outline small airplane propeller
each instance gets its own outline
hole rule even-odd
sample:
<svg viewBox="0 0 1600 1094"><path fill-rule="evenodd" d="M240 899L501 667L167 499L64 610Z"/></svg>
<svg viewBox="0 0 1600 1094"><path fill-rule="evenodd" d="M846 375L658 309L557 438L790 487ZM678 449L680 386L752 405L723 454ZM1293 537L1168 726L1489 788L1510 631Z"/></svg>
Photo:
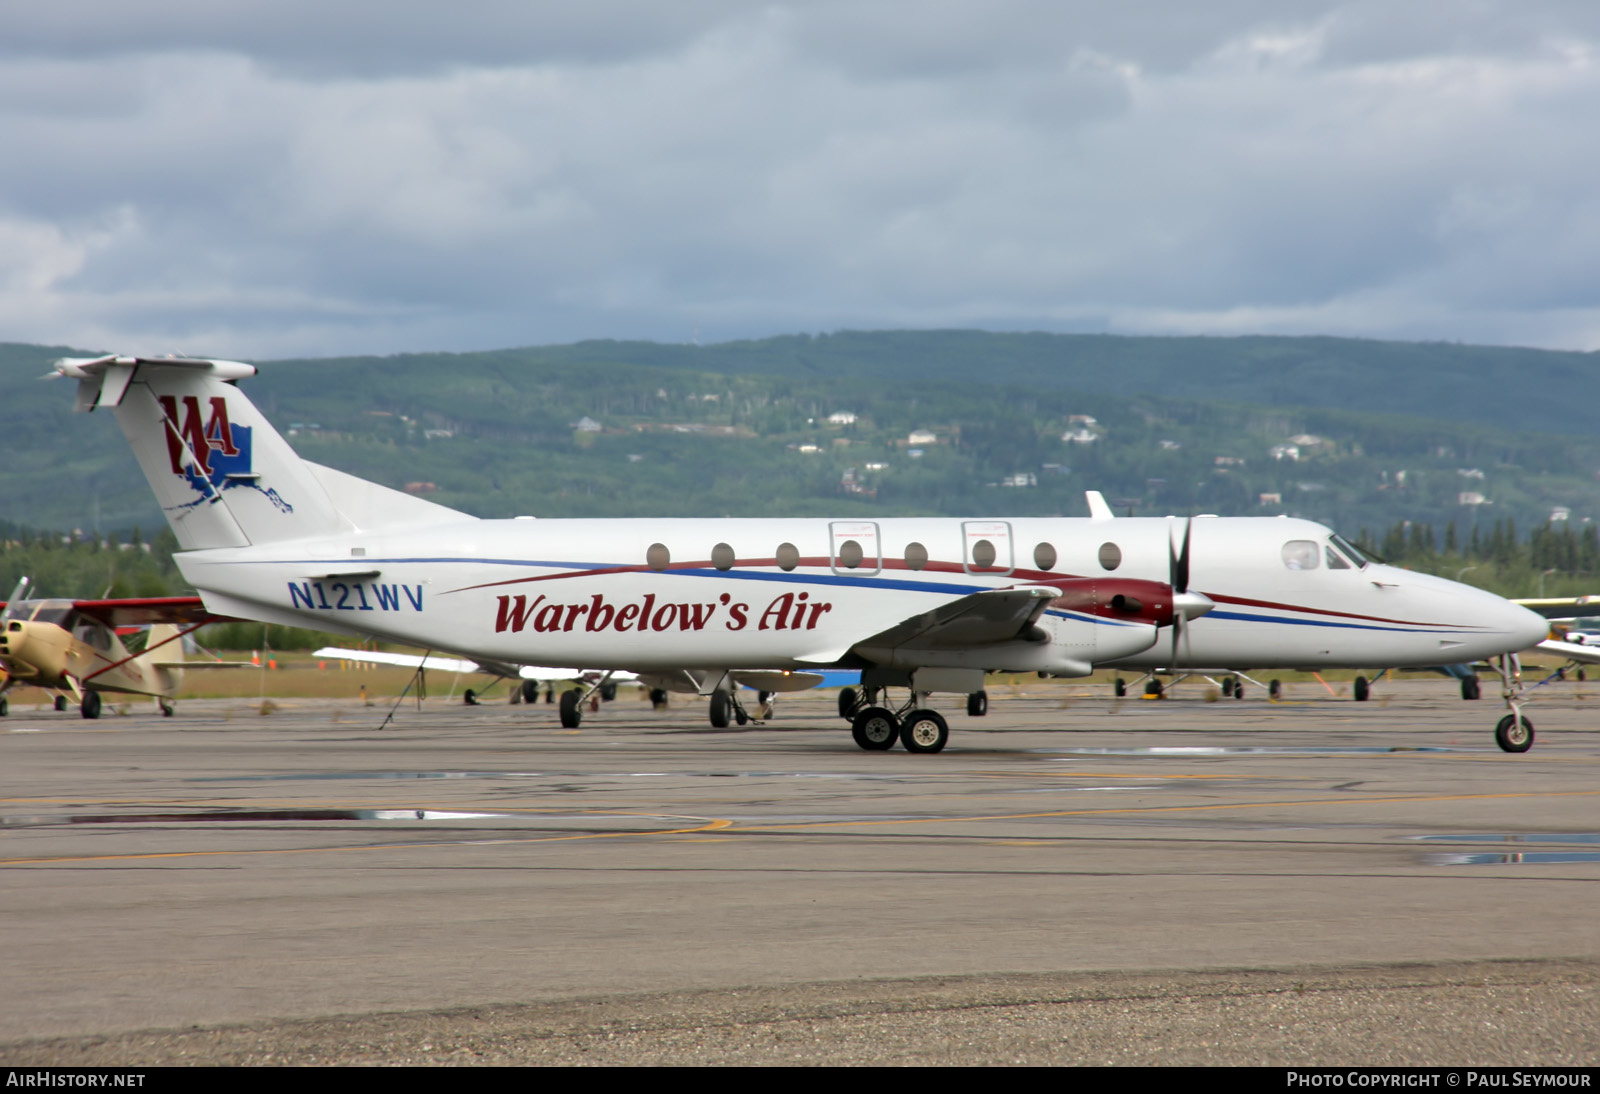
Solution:
<svg viewBox="0 0 1600 1094"><path fill-rule="evenodd" d="M1210 611L1216 604L1202 593L1189 591L1193 518L1186 517L1180 546L1173 545L1170 552L1169 583L1172 589L1173 626L1171 661L1174 665L1180 661L1180 642L1184 655L1188 652L1185 624Z"/></svg>

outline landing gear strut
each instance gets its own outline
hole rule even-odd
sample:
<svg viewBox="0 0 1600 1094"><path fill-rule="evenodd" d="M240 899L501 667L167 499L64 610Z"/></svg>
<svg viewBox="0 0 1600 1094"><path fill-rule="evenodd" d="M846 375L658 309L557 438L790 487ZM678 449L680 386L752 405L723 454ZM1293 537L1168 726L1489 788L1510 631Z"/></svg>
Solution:
<svg viewBox="0 0 1600 1094"><path fill-rule="evenodd" d="M1506 654L1499 657L1493 662L1494 668L1502 683L1502 696L1510 712L1498 722L1495 732L1496 743L1504 751L1514 753L1526 752L1532 747L1535 737L1533 723L1522 713L1523 691L1519 660L1515 654Z"/></svg>

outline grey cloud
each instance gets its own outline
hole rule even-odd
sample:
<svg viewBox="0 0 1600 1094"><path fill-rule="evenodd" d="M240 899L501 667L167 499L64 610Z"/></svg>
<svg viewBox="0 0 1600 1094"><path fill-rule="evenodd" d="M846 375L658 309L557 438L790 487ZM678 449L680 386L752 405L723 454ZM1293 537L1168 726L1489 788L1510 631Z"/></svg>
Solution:
<svg viewBox="0 0 1600 1094"><path fill-rule="evenodd" d="M56 15L33 13L0 51L0 285L0 338L241 355L468 348L592 337L723 338L838 327L989 325L1004 328L1313 332L1600 345L1600 220L1588 123L1600 101L1600 67L1585 54L1600 38L1586 7L1558 4L1172 3L1111 12L1091 3L690 5L614 4L577 15L470 8L448 34L407 29L421 6L329 10L317 41L301 41L310 6L246 7L221 14L157 2L140 28L112 9L76 56ZM337 53L361 33L361 11L387 60ZM1495 40L1524 11L1536 30Z"/></svg>

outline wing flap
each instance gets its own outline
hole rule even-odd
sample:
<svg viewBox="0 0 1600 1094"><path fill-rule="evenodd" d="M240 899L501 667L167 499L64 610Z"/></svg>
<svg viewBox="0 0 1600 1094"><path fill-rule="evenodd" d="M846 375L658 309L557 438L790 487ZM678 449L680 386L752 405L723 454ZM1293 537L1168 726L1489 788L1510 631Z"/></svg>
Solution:
<svg viewBox="0 0 1600 1094"><path fill-rule="evenodd" d="M855 644L855 650L903 649L952 650L1003 644L1016 641L1039 641L1044 636L1034 634L1034 626L1051 601L1063 595L1058 588L1039 586L1022 586L974 593L912 617Z"/></svg>

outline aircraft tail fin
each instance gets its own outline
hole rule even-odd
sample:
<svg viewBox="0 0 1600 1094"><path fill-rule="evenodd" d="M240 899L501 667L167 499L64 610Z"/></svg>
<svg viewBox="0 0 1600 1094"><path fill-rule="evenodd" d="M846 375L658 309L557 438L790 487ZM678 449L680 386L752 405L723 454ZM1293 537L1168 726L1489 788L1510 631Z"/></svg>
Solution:
<svg viewBox="0 0 1600 1094"><path fill-rule="evenodd" d="M163 666L180 666L185 662L184 640L179 636L184 629L172 624L153 624L150 628L145 647L151 654L157 663Z"/></svg>
<svg viewBox="0 0 1600 1094"><path fill-rule="evenodd" d="M181 546L187 550L255 545L336 534L355 528L309 465L303 461L232 381L255 374L255 366L234 362L179 358L105 357L57 361L56 371L78 380L77 410L90 411L100 406L111 406Z"/></svg>

